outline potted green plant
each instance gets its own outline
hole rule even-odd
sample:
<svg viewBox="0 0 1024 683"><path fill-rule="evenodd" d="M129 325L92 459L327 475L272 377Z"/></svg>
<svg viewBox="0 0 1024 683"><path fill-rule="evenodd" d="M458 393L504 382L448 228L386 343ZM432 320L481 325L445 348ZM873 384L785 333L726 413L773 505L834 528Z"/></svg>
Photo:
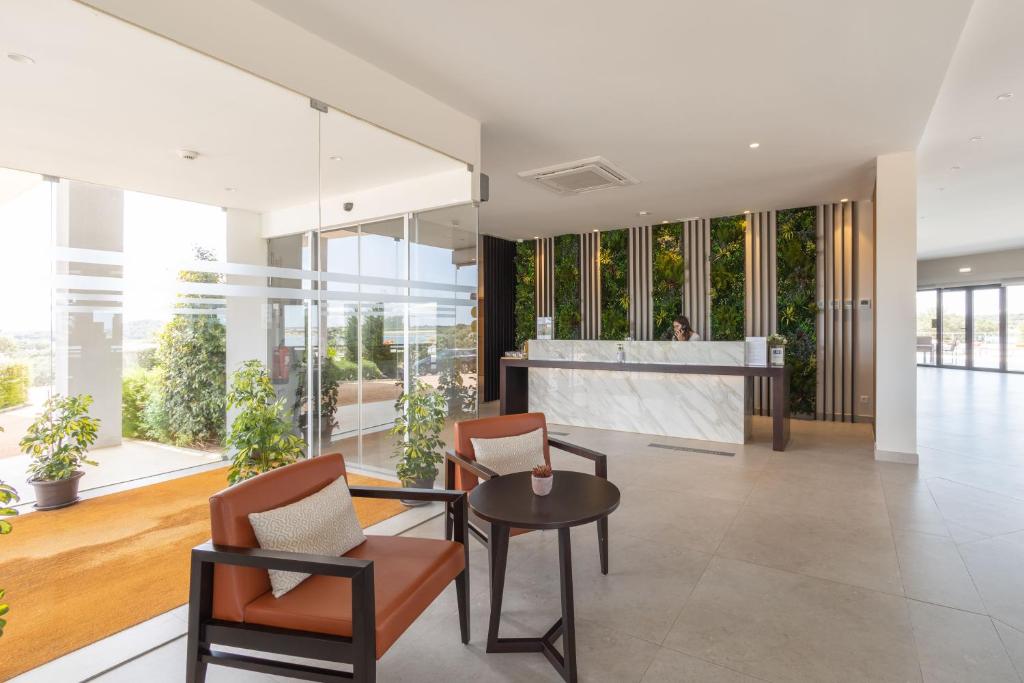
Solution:
<svg viewBox="0 0 1024 683"><path fill-rule="evenodd" d="M232 423L225 445L235 453L228 474L228 480L231 485L250 478L261 473L293 463L302 456L304 441L293 433L291 416L284 406L285 399L278 398L265 366L259 360L248 360L232 375L232 386L227 396L227 407L239 411Z"/></svg>
<svg viewBox="0 0 1024 683"><path fill-rule="evenodd" d="M31 461L28 469L29 481L36 493L35 507L40 510L56 509L73 504L78 500L79 482L84 473L80 468L86 464L94 466L98 464L86 456L87 450L97 439L100 420L90 417L88 412L93 400L90 394L71 396L54 395L45 402L41 413L30 426L19 444L22 452L31 456Z"/></svg>
<svg viewBox="0 0 1024 683"><path fill-rule="evenodd" d="M787 344L787 340L784 336L777 334L771 334L765 339L770 350L770 361L772 366L781 367L785 365L785 348Z"/></svg>
<svg viewBox="0 0 1024 683"><path fill-rule="evenodd" d="M334 428L337 424L336 415L338 400L338 388L344 378L344 371L337 357L337 351L333 348L329 348L321 364L320 373L319 426L321 443L326 444L330 441ZM298 367L299 377L294 408L299 411L298 419L300 428L304 434L308 434L309 426L309 398L306 386L306 363L304 358Z"/></svg>
<svg viewBox="0 0 1024 683"><path fill-rule="evenodd" d="M438 465L443 461L442 450L444 445L440 435L445 423L447 402L444 395L417 379L409 392L402 392L395 404L396 414L391 434L397 437L394 456L400 461L396 467L396 473L404 488L433 488L438 472ZM424 503L402 500L404 504L411 506Z"/></svg>

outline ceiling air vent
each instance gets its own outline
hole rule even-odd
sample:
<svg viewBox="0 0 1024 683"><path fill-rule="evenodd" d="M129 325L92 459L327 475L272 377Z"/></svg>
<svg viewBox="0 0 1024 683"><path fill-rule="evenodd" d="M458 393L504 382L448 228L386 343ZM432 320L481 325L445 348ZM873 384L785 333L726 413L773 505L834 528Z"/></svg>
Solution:
<svg viewBox="0 0 1024 683"><path fill-rule="evenodd" d="M635 184L639 181L616 167L607 160L599 156L518 173L520 178L538 183L550 190L559 194L575 194L613 187L618 187Z"/></svg>

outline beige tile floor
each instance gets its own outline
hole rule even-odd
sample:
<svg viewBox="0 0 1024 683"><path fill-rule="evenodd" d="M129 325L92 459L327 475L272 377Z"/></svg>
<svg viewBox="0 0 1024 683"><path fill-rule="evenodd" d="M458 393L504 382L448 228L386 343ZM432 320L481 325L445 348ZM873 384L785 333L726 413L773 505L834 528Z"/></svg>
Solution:
<svg viewBox="0 0 1024 683"><path fill-rule="evenodd" d="M1021 411L1024 377L921 369L921 465L878 464L873 458L869 425L795 422L790 450L774 454L767 446L767 424L757 423L754 442L738 447L565 427L569 440L610 453L610 479L622 488L623 504L611 517L611 573L600 575L592 526L573 530L579 657L583 681L1020 681L1024 668L1024 456ZM472 544L472 643L460 645L453 588L444 593L379 662L380 681L558 681L541 655L484 653L488 610L486 560L482 546ZM501 635L536 635L555 619L558 597L556 539L550 532L536 532L512 539ZM185 641L179 637L98 677L102 681L181 681ZM208 681L282 680L213 668ZM650 442L735 452L733 457L651 448ZM585 469L587 462L556 452L555 468ZM440 537L439 518L407 532Z"/></svg>

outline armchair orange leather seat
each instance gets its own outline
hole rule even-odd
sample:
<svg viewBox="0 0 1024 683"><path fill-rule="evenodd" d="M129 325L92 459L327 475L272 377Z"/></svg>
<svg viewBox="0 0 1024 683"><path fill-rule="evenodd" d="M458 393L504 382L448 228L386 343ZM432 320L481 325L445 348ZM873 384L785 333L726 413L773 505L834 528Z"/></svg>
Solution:
<svg viewBox="0 0 1024 683"><path fill-rule="evenodd" d="M460 520L461 528L454 541L403 537L371 536L340 558L260 549L247 514L277 508L307 497L345 474L344 460L338 453L305 460L264 474L224 490L211 498L212 542L193 548L190 592L187 681L203 681L208 663L317 680L375 681L376 662L450 583L456 582L462 642L468 643L468 550L464 492L350 486L352 497L363 497L441 500ZM352 664L352 673L215 651L211 645L225 645L266 652ZM266 569L288 569L313 574L281 598L273 598Z"/></svg>
<svg viewBox="0 0 1024 683"><path fill-rule="evenodd" d="M607 479L607 455L549 436L544 413L517 413L457 422L454 426L455 449L446 453L446 488L469 492L481 481L500 476L476 461L472 439L488 439L515 436L543 429L543 457L546 464L551 465L550 447L594 461L594 475ZM596 523L599 543L599 555L602 573L608 574L608 520L607 516ZM467 530L489 547L489 525L470 511L469 516L472 520ZM446 538L452 539L457 522L453 510L449 509L446 519ZM511 528L508 535L514 536L531 531L526 529Z"/></svg>

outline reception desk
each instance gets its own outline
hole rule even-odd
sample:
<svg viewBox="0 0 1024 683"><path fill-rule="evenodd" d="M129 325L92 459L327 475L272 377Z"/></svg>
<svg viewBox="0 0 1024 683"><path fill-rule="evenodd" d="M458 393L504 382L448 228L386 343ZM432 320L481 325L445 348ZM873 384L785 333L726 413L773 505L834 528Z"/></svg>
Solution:
<svg viewBox="0 0 1024 683"><path fill-rule="evenodd" d="M617 360L619 341L595 341L531 340L529 359L502 359L500 375L501 414L532 411L543 412L552 423L739 444L750 439L751 378L767 377L772 379L772 403L773 449L783 451L789 438L788 395L790 369L743 365L743 342L620 342L625 352L625 363Z"/></svg>

